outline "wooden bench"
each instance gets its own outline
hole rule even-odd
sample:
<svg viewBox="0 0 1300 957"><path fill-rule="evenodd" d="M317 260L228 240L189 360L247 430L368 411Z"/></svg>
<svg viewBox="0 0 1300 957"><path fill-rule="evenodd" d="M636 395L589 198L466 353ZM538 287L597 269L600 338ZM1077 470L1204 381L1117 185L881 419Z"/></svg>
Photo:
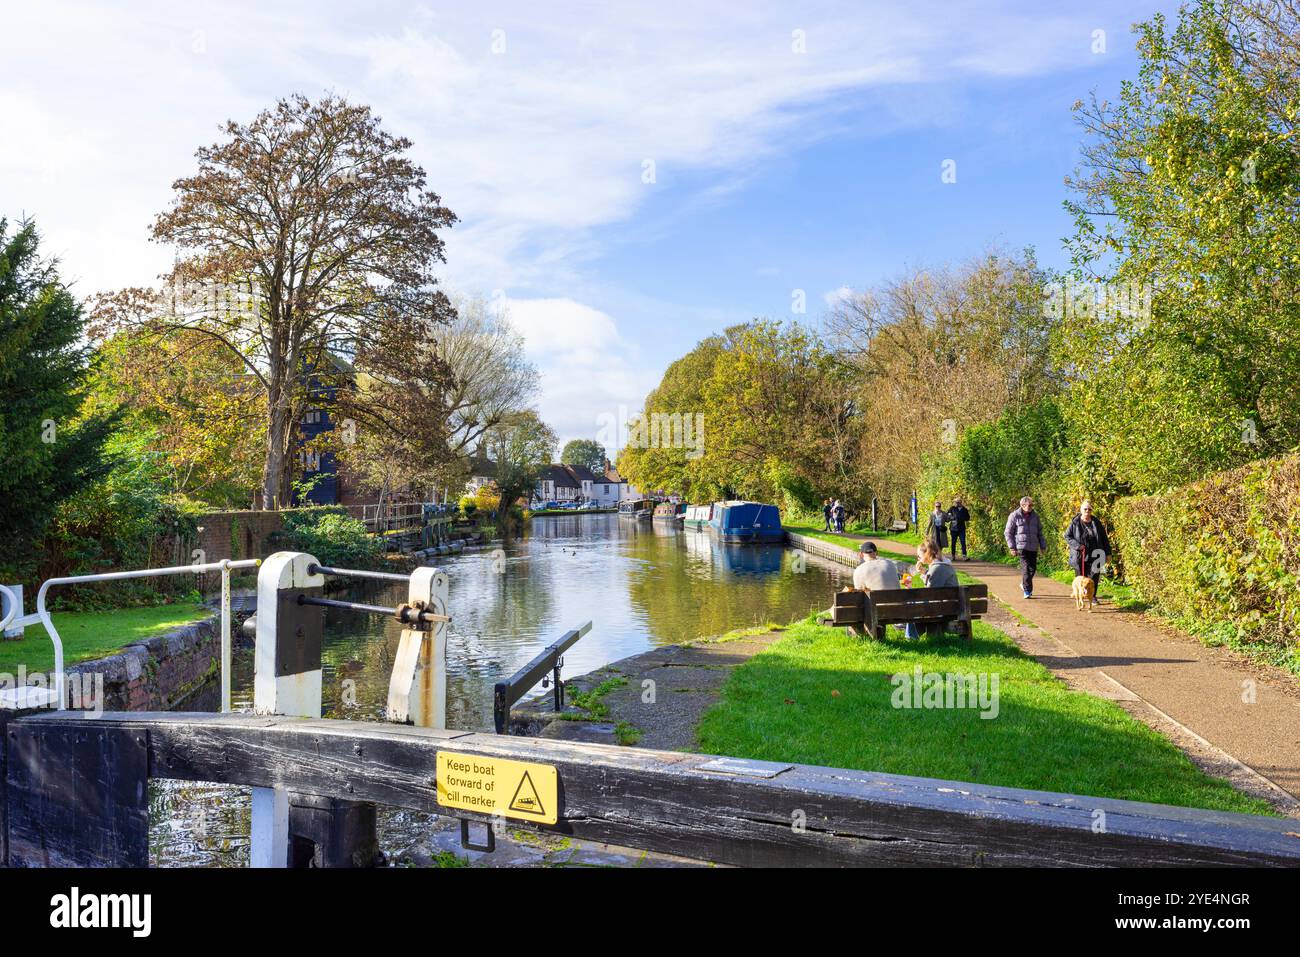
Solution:
<svg viewBox="0 0 1300 957"><path fill-rule="evenodd" d="M968 641L971 637L971 622L986 613L988 608L988 584L979 583L952 587L880 590L869 593L858 590L836 592L831 610L831 625L847 626L856 634L884 639L887 625L916 624L920 630L935 634L952 631Z"/></svg>
<svg viewBox="0 0 1300 957"><path fill-rule="evenodd" d="M895 520L892 524L887 527L886 531L892 533L906 532L909 526L907 521L903 520Z"/></svg>

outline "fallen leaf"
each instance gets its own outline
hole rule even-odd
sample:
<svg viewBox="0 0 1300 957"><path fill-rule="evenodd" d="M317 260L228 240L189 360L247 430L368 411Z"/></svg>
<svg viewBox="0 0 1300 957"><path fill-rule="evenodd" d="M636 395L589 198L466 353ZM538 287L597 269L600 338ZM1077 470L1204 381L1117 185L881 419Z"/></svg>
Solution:
<svg viewBox="0 0 1300 957"><path fill-rule="evenodd" d="M837 698L841 696L839 690L832 689L831 693L832 697Z"/></svg>
<svg viewBox="0 0 1300 957"><path fill-rule="evenodd" d="M789 698L787 698L783 700L785 704L795 704L795 699Z"/></svg>

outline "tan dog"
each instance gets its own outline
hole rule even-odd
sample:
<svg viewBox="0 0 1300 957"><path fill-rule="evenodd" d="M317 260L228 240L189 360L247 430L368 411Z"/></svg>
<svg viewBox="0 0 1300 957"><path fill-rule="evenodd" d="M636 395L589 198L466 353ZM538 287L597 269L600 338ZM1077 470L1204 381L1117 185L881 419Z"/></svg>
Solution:
<svg viewBox="0 0 1300 957"><path fill-rule="evenodd" d="M1084 610L1085 603L1089 614L1095 601L1095 583L1091 577L1079 575L1074 578L1071 589L1071 595L1076 604L1076 610Z"/></svg>

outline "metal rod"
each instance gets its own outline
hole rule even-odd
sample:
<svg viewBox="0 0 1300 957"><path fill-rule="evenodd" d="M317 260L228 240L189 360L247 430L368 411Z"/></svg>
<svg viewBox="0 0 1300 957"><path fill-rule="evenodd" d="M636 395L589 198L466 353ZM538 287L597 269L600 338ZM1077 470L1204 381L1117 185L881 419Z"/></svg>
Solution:
<svg viewBox="0 0 1300 957"><path fill-rule="evenodd" d="M393 608L339 600L320 598L303 595L298 596L298 605L314 605L318 606L344 609L379 615L394 616L397 610Z"/></svg>
<svg viewBox="0 0 1300 957"><path fill-rule="evenodd" d="M345 569L322 566L317 564L309 564L307 571L311 576L316 574L337 576L367 578L407 583L410 579L410 575L384 572L361 570Z"/></svg>
<svg viewBox="0 0 1300 957"><path fill-rule="evenodd" d="M429 611L417 611L409 606L402 611L397 608L299 595L297 604L337 608L392 617L404 623L413 620L421 622L450 621L450 617Z"/></svg>

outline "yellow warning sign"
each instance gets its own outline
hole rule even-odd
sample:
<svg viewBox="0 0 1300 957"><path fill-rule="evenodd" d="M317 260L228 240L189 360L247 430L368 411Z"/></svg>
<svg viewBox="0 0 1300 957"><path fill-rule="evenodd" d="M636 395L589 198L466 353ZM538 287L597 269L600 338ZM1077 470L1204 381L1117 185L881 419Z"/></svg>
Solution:
<svg viewBox="0 0 1300 957"><path fill-rule="evenodd" d="M550 824L558 823L558 774L553 766L440 751L436 755L437 802L441 806Z"/></svg>

